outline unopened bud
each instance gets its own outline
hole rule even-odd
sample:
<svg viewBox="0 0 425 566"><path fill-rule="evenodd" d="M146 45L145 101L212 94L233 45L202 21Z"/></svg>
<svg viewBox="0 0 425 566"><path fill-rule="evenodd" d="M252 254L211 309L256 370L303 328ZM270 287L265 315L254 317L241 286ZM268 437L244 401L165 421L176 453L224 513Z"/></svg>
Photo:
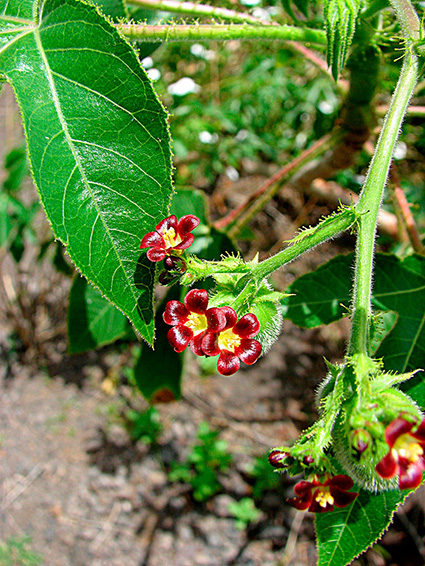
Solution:
<svg viewBox="0 0 425 566"><path fill-rule="evenodd" d="M371 439L369 432L363 429L353 430L350 436L350 441L351 445L355 451L359 454L361 454L369 447Z"/></svg>
<svg viewBox="0 0 425 566"><path fill-rule="evenodd" d="M167 271L177 271L183 274L186 270L186 266L185 262L181 258L177 258L172 256L167 256L164 260L164 266Z"/></svg>
<svg viewBox="0 0 425 566"><path fill-rule="evenodd" d="M268 460L271 465L276 468L285 468L286 466L284 462L288 456L288 453L284 452L280 450L272 450L268 456Z"/></svg>
<svg viewBox="0 0 425 566"><path fill-rule="evenodd" d="M309 465L313 464L314 462L314 458L310 455L306 455L308 456L304 456L303 461L304 464Z"/></svg>
<svg viewBox="0 0 425 566"><path fill-rule="evenodd" d="M167 285L174 281L175 277L166 271L163 271L160 275L158 279L158 280L161 285Z"/></svg>

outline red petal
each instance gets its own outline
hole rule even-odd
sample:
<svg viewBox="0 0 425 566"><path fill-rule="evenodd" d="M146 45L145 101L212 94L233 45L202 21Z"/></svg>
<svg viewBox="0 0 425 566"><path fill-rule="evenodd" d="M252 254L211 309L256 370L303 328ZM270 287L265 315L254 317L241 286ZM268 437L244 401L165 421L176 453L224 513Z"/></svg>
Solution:
<svg viewBox="0 0 425 566"><path fill-rule="evenodd" d="M186 235L186 234L190 232L200 224L200 219L194 215L185 215L179 220L178 224L177 233L182 237Z"/></svg>
<svg viewBox="0 0 425 566"><path fill-rule="evenodd" d="M155 247L165 249L165 243L161 235L156 232L148 232L142 239L140 246L140 248L153 247Z"/></svg>
<svg viewBox="0 0 425 566"><path fill-rule="evenodd" d="M165 256L166 254L164 250L154 247L156 248L150 248L147 252L147 257L150 261L155 262L161 261Z"/></svg>
<svg viewBox="0 0 425 566"><path fill-rule="evenodd" d="M217 307L209 309L205 313L207 318L208 324L208 330L211 332L217 332L221 331L225 328L227 321L226 317L222 311L222 309Z"/></svg>
<svg viewBox="0 0 425 566"><path fill-rule="evenodd" d="M341 508L346 507L354 501L359 493L346 491L345 489L341 489L335 485L330 485L329 489L330 493L334 499L334 503L336 507Z"/></svg>
<svg viewBox="0 0 425 566"><path fill-rule="evenodd" d="M174 246L173 247L174 250L183 250L188 248L193 244L194 240L195 239L193 234L186 234L183 239L178 245Z"/></svg>
<svg viewBox="0 0 425 566"><path fill-rule="evenodd" d="M208 301L209 299L207 291L202 289L194 289L188 292L184 300L186 306L189 311L199 314L204 314L208 306Z"/></svg>
<svg viewBox="0 0 425 566"><path fill-rule="evenodd" d="M398 417L387 426L385 430L385 438L388 445L391 449L393 447L397 439L403 434L409 433L413 427L413 423L409 422L402 418Z"/></svg>
<svg viewBox="0 0 425 566"><path fill-rule="evenodd" d="M187 318L190 314L188 310L184 304L176 300L172 300L167 303L166 308L163 314L163 319L165 323L170 325L183 324L187 321Z"/></svg>
<svg viewBox="0 0 425 566"><path fill-rule="evenodd" d="M203 338L201 347L205 355L210 356L215 356L220 354L220 350L217 344L217 334L215 333L207 332Z"/></svg>
<svg viewBox="0 0 425 566"><path fill-rule="evenodd" d="M294 486L294 492L297 497L304 499L307 497L311 500L312 496L312 489L318 486L319 485L321 485L316 482L310 482L303 480L299 482Z"/></svg>
<svg viewBox="0 0 425 566"><path fill-rule="evenodd" d="M404 473L400 473L399 480L399 489L413 489L417 487L421 483L422 479L422 466L418 463L411 463L408 467Z"/></svg>
<svg viewBox="0 0 425 566"><path fill-rule="evenodd" d="M222 313L225 315L226 319L226 324L223 330L231 328L236 324L237 320L237 313L232 308L228 306L223 306L225 307L221 307Z"/></svg>
<svg viewBox="0 0 425 566"><path fill-rule="evenodd" d="M417 429L414 433L411 433L411 437L412 435L413 437L421 442L425 442L425 419L423 419L419 425Z"/></svg>
<svg viewBox="0 0 425 566"><path fill-rule="evenodd" d="M375 468L377 472L382 478L387 479L393 478L398 472L398 467L397 463L391 453L390 451L376 466Z"/></svg>
<svg viewBox="0 0 425 566"><path fill-rule="evenodd" d="M240 362L238 356L235 354L224 349L221 353L217 363L217 370L221 375L228 376L232 375L238 371L240 367Z"/></svg>
<svg viewBox="0 0 425 566"><path fill-rule="evenodd" d="M242 339L240 344L238 348L236 348L235 352L241 360L243 362L248 365L251 365L255 363L260 355L262 350L262 346L257 340L253 339Z"/></svg>
<svg viewBox="0 0 425 566"><path fill-rule="evenodd" d="M353 486L353 480L348 476L344 474L340 474L332 477L324 483L324 485L335 486L340 489L344 490L348 490L352 488Z"/></svg>
<svg viewBox="0 0 425 566"><path fill-rule="evenodd" d="M203 356L204 354L203 350L202 349L202 340L206 332L202 332L204 333L201 333L196 336L194 336L190 342L190 347L193 353L198 356Z"/></svg>
<svg viewBox="0 0 425 566"><path fill-rule="evenodd" d="M235 325L233 329L234 333L243 338L252 338L259 332L260 328L260 324L257 317L253 313L248 313L241 318Z"/></svg>
<svg viewBox="0 0 425 566"><path fill-rule="evenodd" d="M296 509L302 511L307 510L310 504L310 502L311 501L302 499L296 498L292 498L286 500L287 503Z"/></svg>
<svg viewBox="0 0 425 566"><path fill-rule="evenodd" d="M178 325L173 327L167 332L167 337L171 345L175 351L179 353L183 351L188 345L190 341L193 336L192 330L187 327L183 325Z"/></svg>
<svg viewBox="0 0 425 566"><path fill-rule="evenodd" d="M169 229L170 228L174 228L177 234L177 219L175 215L172 215L168 217L160 221L160 222L156 227L157 232L162 232Z"/></svg>

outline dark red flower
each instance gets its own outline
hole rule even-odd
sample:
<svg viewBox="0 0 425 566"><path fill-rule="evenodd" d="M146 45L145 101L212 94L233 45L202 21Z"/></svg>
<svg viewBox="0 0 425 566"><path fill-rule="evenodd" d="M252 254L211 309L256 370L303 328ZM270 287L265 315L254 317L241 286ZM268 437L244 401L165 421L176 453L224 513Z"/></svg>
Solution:
<svg viewBox="0 0 425 566"><path fill-rule="evenodd" d="M296 497L286 500L290 505L299 510L307 510L311 512L320 513L333 511L335 506L339 508L346 507L356 499L359 493L347 491L353 487L353 480L348 476L343 474L329 477L326 481L320 482L317 478L311 482L303 480L299 482L295 485L294 490Z"/></svg>
<svg viewBox="0 0 425 566"><path fill-rule="evenodd" d="M421 483L422 477L422 473L425 469L425 418L416 428L416 423L408 421L402 417L398 417L388 425L385 430L385 439L390 449L389 453L376 465L376 471L383 479L389 479L398 476L399 484L399 489L412 489L417 487ZM413 428L417 429L412 433Z"/></svg>
<svg viewBox="0 0 425 566"><path fill-rule="evenodd" d="M184 300L184 304L176 300L168 301L163 317L164 322L172 326L167 335L169 341L176 352L181 352L189 345L193 352L197 355L201 356L204 354L201 348L201 342L207 330L215 331L224 327L226 323L226 319L220 308L214 308L208 309L208 294L206 290L195 289L188 292Z"/></svg>
<svg viewBox="0 0 425 566"><path fill-rule="evenodd" d="M240 361L250 365L256 362L262 351L261 343L252 338L260 331L260 324L256 316L251 313L244 315L238 322L236 312L230 307L225 306L220 309L226 317L226 325L218 331L207 332L202 341L202 349L205 355L210 356L219 355L217 366L218 372L223 375L229 376L237 372L240 366Z"/></svg>
<svg viewBox="0 0 425 566"><path fill-rule="evenodd" d="M185 215L178 222L175 214L164 219L156 226L155 231L147 233L141 241L140 248L150 248L147 253L148 259L153 262L160 261L172 253L176 255L180 254L192 244L194 240L194 236L190 232L199 225L200 219L193 215Z"/></svg>

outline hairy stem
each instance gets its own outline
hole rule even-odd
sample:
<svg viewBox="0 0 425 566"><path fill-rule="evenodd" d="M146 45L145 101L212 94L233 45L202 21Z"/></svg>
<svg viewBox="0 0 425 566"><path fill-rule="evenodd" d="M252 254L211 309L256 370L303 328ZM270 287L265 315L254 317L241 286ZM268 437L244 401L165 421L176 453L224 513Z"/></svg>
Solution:
<svg viewBox="0 0 425 566"><path fill-rule="evenodd" d="M185 1L171 0L130 0L130 4L139 6L154 10L161 10L184 15L190 15L194 17L202 17L215 18L224 20L228 20L234 23L245 23L269 25L269 22L262 20L251 15L224 8Z"/></svg>
<svg viewBox="0 0 425 566"><path fill-rule="evenodd" d="M127 37L132 40L139 41L189 41L212 40L259 39L271 41L275 40L282 41L296 41L326 45L326 35L324 31L306 28L302 28L286 25L261 25L245 24L183 25L172 24L168 25L124 24L118 24L119 30Z"/></svg>
<svg viewBox="0 0 425 566"><path fill-rule="evenodd" d="M382 129L363 189L356 209L359 214L359 228L357 242L355 270L355 283L353 305L352 325L349 349L349 355L360 354L368 355L367 344L371 313L371 290L375 232L378 213L390 166L394 148L405 113L418 76L418 64L415 54L407 53L406 57L392 101Z"/></svg>
<svg viewBox="0 0 425 566"><path fill-rule="evenodd" d="M324 242L334 237L341 232L347 229L356 221L357 215L353 208L348 208L334 216L325 219L320 224L313 228L308 229L303 238L303 232L295 242L284 250L273 256L257 264L253 269L253 274L257 280L263 279L284 265L292 261L303 253Z"/></svg>

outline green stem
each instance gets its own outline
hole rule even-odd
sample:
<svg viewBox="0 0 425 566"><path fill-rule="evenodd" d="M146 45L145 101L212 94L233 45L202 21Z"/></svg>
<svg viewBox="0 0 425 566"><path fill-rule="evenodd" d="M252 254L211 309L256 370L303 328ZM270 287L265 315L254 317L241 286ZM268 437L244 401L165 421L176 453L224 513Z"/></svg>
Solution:
<svg viewBox="0 0 425 566"><path fill-rule="evenodd" d="M382 129L363 189L356 209L359 215L359 227L356 254L352 326L348 355L361 354L368 355L367 344L371 313L371 289L375 234L377 218L394 148L403 119L418 76L418 66L416 56L409 52L406 57L392 101Z"/></svg>
<svg viewBox="0 0 425 566"><path fill-rule="evenodd" d="M296 41L326 45L326 35L324 31L306 28L302 28L286 25L259 25L245 24L183 25L172 24L168 25L122 24L118 24L118 29L127 37L132 40L139 41L189 41L212 40L257 39L267 40Z"/></svg>
<svg viewBox="0 0 425 566"><path fill-rule="evenodd" d="M180 14L190 15L196 17L201 17L214 18L231 21L235 23L243 23L262 24L267 25L268 23L249 14L241 13L234 10L201 4L186 1L170 0L129 0L130 4L144 7L148 9L165 11Z"/></svg>
<svg viewBox="0 0 425 566"><path fill-rule="evenodd" d="M418 16L410 0L389 0L396 14L397 18L399 22L406 40L411 40L416 41L421 39L421 24Z"/></svg>
<svg viewBox="0 0 425 566"><path fill-rule="evenodd" d="M357 214L353 208L347 208L338 214L322 221L318 226L308 229L303 237L303 233L301 233L301 238L296 241L286 249L256 265L253 269L253 274L258 281L269 275L284 265L292 261L303 253L324 242L334 237L341 232L349 228L357 220Z"/></svg>

